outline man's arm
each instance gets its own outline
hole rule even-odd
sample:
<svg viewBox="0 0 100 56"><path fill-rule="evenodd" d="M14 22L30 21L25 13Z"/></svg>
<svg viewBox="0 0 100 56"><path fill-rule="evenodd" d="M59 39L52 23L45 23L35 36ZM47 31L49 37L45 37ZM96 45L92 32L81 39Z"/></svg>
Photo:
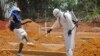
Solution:
<svg viewBox="0 0 100 56"><path fill-rule="evenodd" d="M8 24L9 26L12 21L14 24L13 16L12 16L8 18L10 19L9 20Z"/></svg>
<svg viewBox="0 0 100 56"><path fill-rule="evenodd" d="M24 19L26 20L22 20L21 23L23 25L27 23L31 23L33 21L30 19Z"/></svg>
<svg viewBox="0 0 100 56"><path fill-rule="evenodd" d="M52 26L51 29L60 28L61 24L59 18L57 18L57 19Z"/></svg>
<svg viewBox="0 0 100 56"><path fill-rule="evenodd" d="M59 28L61 24L60 23L59 18L57 18L57 19L52 26L47 32L48 33L50 33L53 29L58 28Z"/></svg>

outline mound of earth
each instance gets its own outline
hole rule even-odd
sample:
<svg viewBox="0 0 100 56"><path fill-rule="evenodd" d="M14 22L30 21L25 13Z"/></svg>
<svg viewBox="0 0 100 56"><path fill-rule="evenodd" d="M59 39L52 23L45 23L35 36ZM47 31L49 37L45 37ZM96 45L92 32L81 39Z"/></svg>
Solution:
<svg viewBox="0 0 100 56"><path fill-rule="evenodd" d="M5 21L0 21L0 30L5 30L3 29L7 28L7 22Z"/></svg>
<svg viewBox="0 0 100 56"><path fill-rule="evenodd" d="M94 24L94 26L91 22L91 24L84 23L81 23L78 28L78 32L76 38L77 36L76 41L75 54L74 52L75 56L99 56L100 54L99 55L100 51L100 41L98 40L100 40L99 36L100 38L99 32L95 32L97 31L93 28L96 27L100 27L99 24ZM23 24L24 28L28 34L29 39L32 41L36 40L35 41L35 46L29 46L25 44L23 51L24 50L40 50L49 51L53 51L53 49L49 49L45 47L42 45L41 44L41 43L45 44L43 43L48 44L64 44L64 41L63 34L58 33L60 32L62 33L60 30L62 29L58 30L58 29L53 32L52 32L46 36L45 33L45 31L42 31L41 28L43 25L41 26L42 25L35 22L30 22L28 23L24 25ZM16 55L8 51L2 51L1 49L18 49L18 44L16 45L11 45L7 42L13 42L18 43L18 39L15 33L10 31L7 27L7 22L3 21L0 21L0 30L1 28L0 32L0 56L14 56ZM55 51L65 52L65 47L63 47L57 50ZM26 21L22 21L25 22L30 20L24 20Z"/></svg>

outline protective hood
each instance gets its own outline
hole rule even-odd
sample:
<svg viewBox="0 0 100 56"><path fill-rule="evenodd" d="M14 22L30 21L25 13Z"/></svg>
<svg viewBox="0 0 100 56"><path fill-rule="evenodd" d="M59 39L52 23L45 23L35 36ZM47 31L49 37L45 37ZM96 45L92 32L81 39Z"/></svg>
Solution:
<svg viewBox="0 0 100 56"><path fill-rule="evenodd" d="M62 12L58 9L56 7L53 11L53 15L56 17L59 17L60 16L60 12Z"/></svg>

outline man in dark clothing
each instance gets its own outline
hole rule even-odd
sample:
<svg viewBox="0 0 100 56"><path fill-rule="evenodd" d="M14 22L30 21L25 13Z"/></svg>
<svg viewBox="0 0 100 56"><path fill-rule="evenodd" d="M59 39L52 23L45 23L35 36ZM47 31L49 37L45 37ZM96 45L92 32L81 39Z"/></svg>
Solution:
<svg viewBox="0 0 100 56"><path fill-rule="evenodd" d="M10 30L15 32L16 33L18 37L20 42L19 46L19 50L17 56L24 56L22 54L22 50L24 43L24 38L27 42L27 44L33 45L33 43L31 42L29 42L29 40L27 36L27 34L23 27L22 27L20 15L20 11L21 11L17 6L13 6L11 12L10 12L9 25Z"/></svg>

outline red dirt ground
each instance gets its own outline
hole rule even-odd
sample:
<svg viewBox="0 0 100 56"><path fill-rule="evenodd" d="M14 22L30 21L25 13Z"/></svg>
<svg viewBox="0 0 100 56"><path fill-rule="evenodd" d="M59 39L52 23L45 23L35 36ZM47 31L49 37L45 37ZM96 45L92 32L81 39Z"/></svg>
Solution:
<svg viewBox="0 0 100 56"><path fill-rule="evenodd" d="M100 56L100 40L99 42L100 38L100 30L94 28L96 27L100 27L100 23L79 23L79 26L77 30L78 31L77 34L75 51L74 55L75 53L75 56ZM62 33L60 29L58 32L58 29L54 31L49 34L48 35L47 39L43 34L45 34L44 31L40 30L39 32L39 30L41 26L39 22L39 24L34 22L30 22L32 23L28 23L24 25L25 29L28 33L29 36L28 36L31 40L32 41L33 41L39 38L40 39L35 42L35 46L29 46L25 44L23 51L24 50L36 50L51 51L56 51L65 52L65 47L63 47L57 50L49 49L41 45L41 43L45 43L50 44L50 43L55 44L64 44L64 42L63 35L60 33ZM18 44L18 40L16 35L7 28L7 22L5 21L0 21L0 56L16 56L15 54L9 51L4 51L1 49L18 49L18 45L11 45L7 42L17 42ZM63 37L56 37L58 36L62 36ZM50 23L48 24L53 24L51 23ZM54 33L57 32L59 33ZM49 56L49 54L47 55Z"/></svg>
<svg viewBox="0 0 100 56"><path fill-rule="evenodd" d="M6 27L7 22L5 21L0 21L0 30L4 30Z"/></svg>

